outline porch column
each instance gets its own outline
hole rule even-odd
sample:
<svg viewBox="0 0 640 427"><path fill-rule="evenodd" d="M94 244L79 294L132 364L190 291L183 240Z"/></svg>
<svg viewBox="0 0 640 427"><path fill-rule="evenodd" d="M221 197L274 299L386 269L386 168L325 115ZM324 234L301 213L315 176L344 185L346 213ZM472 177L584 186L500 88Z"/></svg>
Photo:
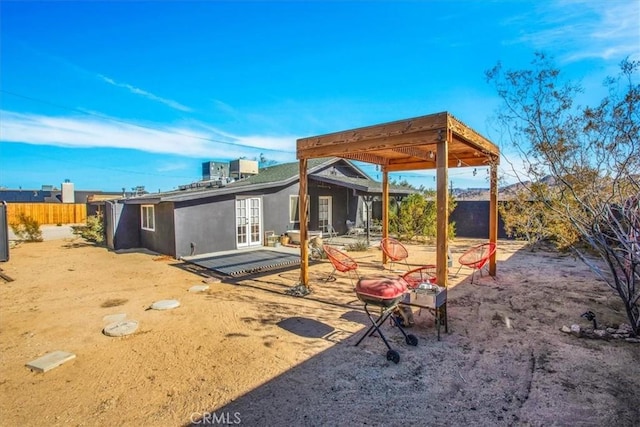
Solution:
<svg viewBox="0 0 640 427"><path fill-rule="evenodd" d="M307 158L303 158L299 160L299 205L300 237L300 255L301 259L300 263L301 269L300 283L309 289L308 257L307 224Z"/></svg>
<svg viewBox="0 0 640 427"><path fill-rule="evenodd" d="M446 138L437 144L436 164L437 170L437 195L436 199L437 219L436 244L436 278L438 286L448 287L448 261L447 257L448 251L448 202L449 198L448 181L448 144L452 137L451 132L447 129Z"/></svg>
<svg viewBox="0 0 640 427"><path fill-rule="evenodd" d="M383 239L388 237L389 229L389 190L388 173L386 165L381 165L382 171L382 237ZM382 256L382 264L385 265L388 261L386 254L381 250Z"/></svg>
<svg viewBox="0 0 640 427"><path fill-rule="evenodd" d="M498 180L497 171L497 162L493 161L490 168L490 206L489 241L493 243L497 243L498 229L498 191L497 184ZM489 276L496 276L496 259L497 251L493 253L490 259L489 266Z"/></svg>

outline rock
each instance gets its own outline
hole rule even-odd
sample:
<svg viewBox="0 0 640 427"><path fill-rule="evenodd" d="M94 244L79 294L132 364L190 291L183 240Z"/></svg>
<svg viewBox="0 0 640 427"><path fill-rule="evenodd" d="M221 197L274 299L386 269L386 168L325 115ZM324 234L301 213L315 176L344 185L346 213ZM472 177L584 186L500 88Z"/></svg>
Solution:
<svg viewBox="0 0 640 427"><path fill-rule="evenodd" d="M571 328L567 327L569 326L563 325L561 329L560 330L565 333L571 333Z"/></svg>
<svg viewBox="0 0 640 427"><path fill-rule="evenodd" d="M624 341L631 343L640 343L640 338L636 338L628 337L624 339L626 340Z"/></svg>
<svg viewBox="0 0 640 427"><path fill-rule="evenodd" d="M607 330L597 329L593 331L593 333L594 335L600 338L604 338L609 334L605 331Z"/></svg>
<svg viewBox="0 0 640 427"><path fill-rule="evenodd" d="M616 333L617 329L616 328L608 327L607 329L606 327L606 332L610 334Z"/></svg>
<svg viewBox="0 0 640 427"><path fill-rule="evenodd" d="M631 333L633 329L632 328L630 324L623 323L619 325L618 329L618 333Z"/></svg>
<svg viewBox="0 0 640 427"><path fill-rule="evenodd" d="M572 324L570 328L572 334L573 334L576 336L580 336L581 334L581 329L579 325L575 324Z"/></svg>

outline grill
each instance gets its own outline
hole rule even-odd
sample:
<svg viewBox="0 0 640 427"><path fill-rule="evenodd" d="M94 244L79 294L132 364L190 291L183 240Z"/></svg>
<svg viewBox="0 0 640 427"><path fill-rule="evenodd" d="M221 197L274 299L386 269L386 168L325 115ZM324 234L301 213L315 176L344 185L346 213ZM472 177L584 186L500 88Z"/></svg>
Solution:
<svg viewBox="0 0 640 427"><path fill-rule="evenodd" d="M408 290L408 286L406 281L399 277L395 278L381 277L366 277L360 279L357 284L355 289L358 299L364 303L364 309L372 324L355 345L357 346L367 337L373 336L375 331L383 341L388 350L386 356L387 360L392 361L397 364L400 360L400 356L398 352L392 348L383 333L380 327L390 316L393 324L404 334L406 344L417 347L418 341L417 337L411 334L407 334L396 316L391 315L398 305L405 297ZM380 314L376 319L369 309L369 306L380 308Z"/></svg>

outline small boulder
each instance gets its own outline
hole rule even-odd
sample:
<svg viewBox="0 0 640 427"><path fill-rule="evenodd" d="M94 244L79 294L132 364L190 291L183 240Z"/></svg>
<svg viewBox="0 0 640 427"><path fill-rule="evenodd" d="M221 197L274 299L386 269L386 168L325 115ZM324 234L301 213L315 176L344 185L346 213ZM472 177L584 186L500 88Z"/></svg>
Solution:
<svg viewBox="0 0 640 427"><path fill-rule="evenodd" d="M628 334L632 333L633 330L630 324L623 323L618 327L618 331L617 333L621 334L628 333Z"/></svg>
<svg viewBox="0 0 640 427"><path fill-rule="evenodd" d="M571 329L571 333L579 337L581 334L581 329L579 325L577 324L572 324L570 328Z"/></svg>
<svg viewBox="0 0 640 427"><path fill-rule="evenodd" d="M597 329L593 331L593 333L596 337L603 338L607 337L608 335L609 334L605 331L607 330Z"/></svg>

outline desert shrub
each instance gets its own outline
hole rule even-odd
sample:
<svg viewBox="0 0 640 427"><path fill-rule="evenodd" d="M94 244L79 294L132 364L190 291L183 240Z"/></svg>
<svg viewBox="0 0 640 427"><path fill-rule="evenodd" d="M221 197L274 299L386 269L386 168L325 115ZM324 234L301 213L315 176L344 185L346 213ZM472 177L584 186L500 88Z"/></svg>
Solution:
<svg viewBox="0 0 640 427"><path fill-rule="evenodd" d="M389 210L389 228L392 233L397 235L400 240L411 241L409 240L427 241L436 237L437 231L437 210L434 190L426 190L424 194L418 193L411 194L399 205L396 203L391 204ZM448 209L449 215L455 209L456 203L454 198L451 194L449 198ZM448 232L449 238L455 237L455 222L448 223Z"/></svg>
<svg viewBox="0 0 640 427"><path fill-rule="evenodd" d="M531 69L507 70L500 64L487 72L488 81L493 84L503 102L497 113L497 123L503 127L519 157L511 170L528 193L529 212L520 212L523 221L531 221L536 237L548 235L558 247L572 250L605 283L618 293L623 303L634 334L640 335L640 252L637 245L640 232L640 158L638 154L640 146L640 62L626 59L621 62L619 75L605 79L606 95L599 104L588 106L577 104L576 100L582 97L583 89L579 83L566 80L563 74L544 53L536 53ZM601 262L593 262L593 253L598 255ZM546 182L550 185L531 185Z"/></svg>
<svg viewBox="0 0 640 427"><path fill-rule="evenodd" d="M362 252L367 251L369 247L369 246L366 240L357 240L356 242L350 243L345 246L346 251Z"/></svg>
<svg viewBox="0 0 640 427"><path fill-rule="evenodd" d="M88 216L86 221L86 225L82 226L72 226L72 230L74 235L78 235L86 240L91 242L100 243L104 242L104 223L102 213L98 213L92 216Z"/></svg>
<svg viewBox="0 0 640 427"><path fill-rule="evenodd" d="M23 213L18 214L18 222L16 223L10 224L12 230L15 235L21 240L32 242L38 242L43 241L42 233L39 222Z"/></svg>
<svg viewBox="0 0 640 427"><path fill-rule="evenodd" d="M533 183L517 192L513 199L499 205L498 209L504 221L504 227L508 236L526 240L532 249L541 243L547 242L552 243L562 250L579 243L579 237L566 216L555 214L561 202L555 190L545 183Z"/></svg>

